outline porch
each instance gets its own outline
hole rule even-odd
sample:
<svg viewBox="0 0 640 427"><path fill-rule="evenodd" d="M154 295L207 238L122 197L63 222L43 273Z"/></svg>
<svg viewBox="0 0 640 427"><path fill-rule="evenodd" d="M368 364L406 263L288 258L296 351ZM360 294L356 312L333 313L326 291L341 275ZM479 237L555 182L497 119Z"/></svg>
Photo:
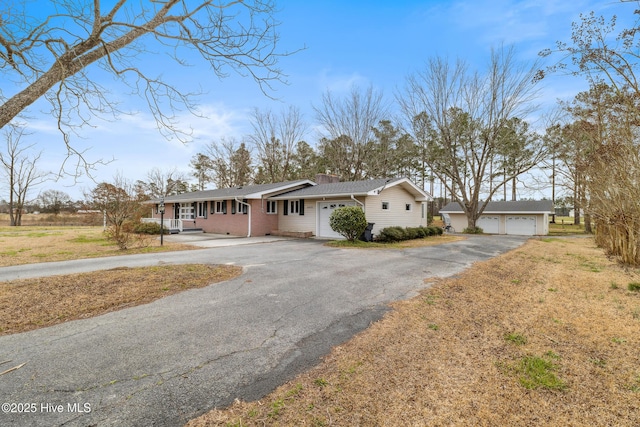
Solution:
<svg viewBox="0 0 640 427"><path fill-rule="evenodd" d="M169 219L164 219L162 222L162 226L169 231L170 234L174 234L190 232L203 232L203 229L195 226L195 220ZM141 218L141 222L146 223L152 223L161 224L160 218Z"/></svg>

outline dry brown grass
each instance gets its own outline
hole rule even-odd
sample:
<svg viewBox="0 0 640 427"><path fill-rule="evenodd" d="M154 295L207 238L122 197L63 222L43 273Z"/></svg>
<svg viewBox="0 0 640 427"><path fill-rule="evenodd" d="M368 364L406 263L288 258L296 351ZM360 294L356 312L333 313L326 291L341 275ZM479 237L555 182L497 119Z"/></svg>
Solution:
<svg viewBox="0 0 640 427"><path fill-rule="evenodd" d="M241 273L241 268L236 266L219 266L196 264L188 265L172 265L138 268L122 268L100 272L68 275L0 282L0 335L12 334L49 326L71 320L90 317L132 306L148 303L154 300L189 289L202 287L232 278Z"/></svg>
<svg viewBox="0 0 640 427"><path fill-rule="evenodd" d="M434 285L414 299L397 303L383 319L348 342L333 349L322 364L279 388L259 402L239 402L224 410L215 410L190 422L187 426L330 426L382 425L389 426L429 425L436 426L638 426L640 422L640 293L627 290L628 283L640 282L639 271L625 269L604 257L589 238L531 240L522 247L495 259L477 264L457 277L439 281L425 278ZM551 359L556 366L555 374L565 385L564 390L527 389L521 385L516 367L526 355ZM527 343L519 345L507 339L508 333L525 337Z"/></svg>
<svg viewBox="0 0 640 427"><path fill-rule="evenodd" d="M131 249L120 250L114 242L107 240L101 227L55 227L23 226L21 227L0 227L0 267L52 261L62 261L74 259L134 254L139 253L182 250L198 249L194 246L165 242L162 247L157 236L142 235Z"/></svg>

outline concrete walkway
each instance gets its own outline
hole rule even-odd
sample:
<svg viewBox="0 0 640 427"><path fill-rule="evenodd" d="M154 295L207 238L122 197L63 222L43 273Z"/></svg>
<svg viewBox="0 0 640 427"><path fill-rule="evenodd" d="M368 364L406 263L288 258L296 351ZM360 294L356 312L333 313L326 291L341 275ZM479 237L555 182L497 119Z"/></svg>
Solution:
<svg viewBox="0 0 640 427"><path fill-rule="evenodd" d="M164 241L171 242L182 243L202 247L212 248L215 247L223 247L243 245L263 243L272 243L277 241L292 240L291 238L275 236L265 236L243 237L206 233L184 233L180 234L168 235L163 237Z"/></svg>

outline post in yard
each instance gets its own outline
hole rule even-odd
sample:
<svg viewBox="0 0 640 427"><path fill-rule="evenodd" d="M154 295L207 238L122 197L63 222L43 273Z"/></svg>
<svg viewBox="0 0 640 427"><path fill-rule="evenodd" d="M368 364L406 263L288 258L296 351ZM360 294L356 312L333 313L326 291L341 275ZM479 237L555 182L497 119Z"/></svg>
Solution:
<svg viewBox="0 0 640 427"><path fill-rule="evenodd" d="M161 218L160 237L160 243L162 247L163 245L164 225L163 217L164 215L165 209L164 196L162 196L158 209L160 213Z"/></svg>

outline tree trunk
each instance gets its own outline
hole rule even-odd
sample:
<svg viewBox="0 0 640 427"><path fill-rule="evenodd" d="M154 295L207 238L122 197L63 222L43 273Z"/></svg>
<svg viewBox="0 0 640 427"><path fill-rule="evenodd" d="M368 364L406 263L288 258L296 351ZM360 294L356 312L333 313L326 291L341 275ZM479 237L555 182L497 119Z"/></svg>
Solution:
<svg viewBox="0 0 640 427"><path fill-rule="evenodd" d="M574 225L580 225L580 215L581 205L580 200L581 200L579 188L579 185L576 181L574 188Z"/></svg>
<svg viewBox="0 0 640 427"><path fill-rule="evenodd" d="M592 234L593 232L591 222L591 216L590 214L585 212L584 220L585 222L585 233Z"/></svg>

